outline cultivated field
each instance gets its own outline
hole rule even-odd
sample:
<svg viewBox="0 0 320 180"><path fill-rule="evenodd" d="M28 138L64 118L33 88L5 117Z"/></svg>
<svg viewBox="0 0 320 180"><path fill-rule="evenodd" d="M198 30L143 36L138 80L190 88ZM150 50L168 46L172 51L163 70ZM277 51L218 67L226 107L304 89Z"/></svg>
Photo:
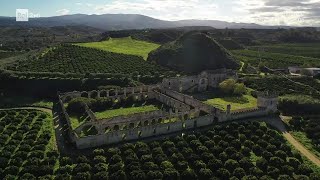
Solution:
<svg viewBox="0 0 320 180"><path fill-rule="evenodd" d="M100 42L82 43L78 43L77 45L85 47L95 48L111 52L127 54L132 55L140 56L144 58L146 60L150 51L157 49L160 45L157 44L144 41L135 40L130 37L125 37L127 38L110 38L109 40Z"/></svg>
<svg viewBox="0 0 320 180"><path fill-rule="evenodd" d="M292 55L309 57L320 58L320 43L281 43L279 44L275 44L256 46L249 46L248 48L251 50L257 50L274 53L288 54Z"/></svg>
<svg viewBox="0 0 320 180"><path fill-rule="evenodd" d="M101 73L120 74L129 75L134 74L139 75L147 75L162 74L169 71L169 70L165 68L158 65L152 64L145 61L140 57L131 55L122 54L109 52L92 48L87 48L74 45L63 45L55 48L51 49L39 57L36 58L18 62L16 67L7 67L11 70L25 72L49 72L74 73L78 74L95 73Z"/></svg>
<svg viewBox="0 0 320 180"><path fill-rule="evenodd" d="M290 66L307 66L316 67L320 66L320 59L316 58L300 56L290 55L286 54L274 53L258 51L248 50L232 50L232 54L240 61L247 63L249 63L253 66L258 67L260 63L270 68L275 68L273 69L282 68L286 68Z"/></svg>

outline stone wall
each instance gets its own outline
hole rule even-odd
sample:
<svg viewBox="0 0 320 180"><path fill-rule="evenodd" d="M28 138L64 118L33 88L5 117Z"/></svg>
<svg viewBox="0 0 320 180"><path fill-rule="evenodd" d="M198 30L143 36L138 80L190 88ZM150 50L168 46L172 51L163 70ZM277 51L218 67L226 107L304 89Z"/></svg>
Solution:
<svg viewBox="0 0 320 180"><path fill-rule="evenodd" d="M78 149L81 149L100 146L106 144L113 144L133 140L137 140L145 138L154 137L164 135L198 127L206 126L212 124L214 120L211 116L204 116L193 119L171 123L163 124L158 124L149 126L133 128L128 130L117 131L105 134L96 135L96 136L81 137L76 139L76 145Z"/></svg>

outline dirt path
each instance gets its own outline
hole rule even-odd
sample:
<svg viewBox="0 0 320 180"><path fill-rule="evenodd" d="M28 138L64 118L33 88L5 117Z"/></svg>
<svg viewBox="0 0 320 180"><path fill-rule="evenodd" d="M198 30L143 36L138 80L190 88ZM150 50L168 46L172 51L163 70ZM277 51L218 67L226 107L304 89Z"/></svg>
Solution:
<svg viewBox="0 0 320 180"><path fill-rule="evenodd" d="M320 167L320 159L319 159L312 153L308 150L299 142L286 130L286 128L283 123L281 119L282 118L275 118L271 119L267 119L266 122L273 126L282 132L284 137L288 140L290 144L292 144L295 148L296 149L302 154L315 164Z"/></svg>

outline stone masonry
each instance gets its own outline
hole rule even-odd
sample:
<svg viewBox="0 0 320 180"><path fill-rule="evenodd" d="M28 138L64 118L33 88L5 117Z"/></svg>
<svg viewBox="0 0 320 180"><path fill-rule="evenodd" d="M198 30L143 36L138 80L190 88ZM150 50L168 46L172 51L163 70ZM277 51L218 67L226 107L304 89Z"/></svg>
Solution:
<svg viewBox="0 0 320 180"><path fill-rule="evenodd" d="M228 106L226 112L215 107L207 105L196 99L183 93L184 92L203 92L218 87L219 83L228 78L232 78L237 79L237 74L231 70L221 69L213 71L205 71L195 76L180 77L164 79L163 82L155 85L135 87L130 87L112 90L99 90L79 92L77 91L60 94L58 92L59 102L61 107L62 113L66 120L69 127L68 135L71 141L75 143L77 148L81 149L134 140L140 140L145 138L179 132L181 131L209 125L215 122L221 122L259 116L264 116L277 111L278 95L269 93L258 93L258 103L256 108L230 112L231 106ZM85 97L94 98L103 97L115 100L122 101L130 97L139 100L147 100L151 99L156 100L169 107L169 111L161 110L135 114L127 116L121 116L105 119L97 119L94 114L86 104L85 107L85 112L89 120L79 126L75 129L72 129L69 116L64 106L65 103L76 97ZM82 137L81 132L87 127L96 129L97 134ZM171 118L176 120L170 123Z"/></svg>

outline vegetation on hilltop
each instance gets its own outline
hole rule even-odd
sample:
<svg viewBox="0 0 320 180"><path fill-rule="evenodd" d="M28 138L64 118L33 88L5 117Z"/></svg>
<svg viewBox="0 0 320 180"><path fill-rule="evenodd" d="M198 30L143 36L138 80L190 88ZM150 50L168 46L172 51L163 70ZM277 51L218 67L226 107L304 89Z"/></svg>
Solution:
<svg viewBox="0 0 320 180"><path fill-rule="evenodd" d="M153 51L149 54L148 61L156 63L160 65L172 68L177 70L182 71L189 73L198 73L204 70L210 70L222 68L235 69L239 67L239 65L233 58L229 52L214 40L208 36L202 33L192 32L191 33L187 33L175 41L173 42L162 45L161 47Z"/></svg>
<svg viewBox="0 0 320 180"><path fill-rule="evenodd" d="M105 50L111 52L127 54L132 55L140 56L144 58L146 60L148 56L149 52L159 47L160 45L153 43L143 41L135 40L130 37L126 37L122 38L111 38L105 41L98 42L80 43L76 44L85 47L97 48L98 49Z"/></svg>

